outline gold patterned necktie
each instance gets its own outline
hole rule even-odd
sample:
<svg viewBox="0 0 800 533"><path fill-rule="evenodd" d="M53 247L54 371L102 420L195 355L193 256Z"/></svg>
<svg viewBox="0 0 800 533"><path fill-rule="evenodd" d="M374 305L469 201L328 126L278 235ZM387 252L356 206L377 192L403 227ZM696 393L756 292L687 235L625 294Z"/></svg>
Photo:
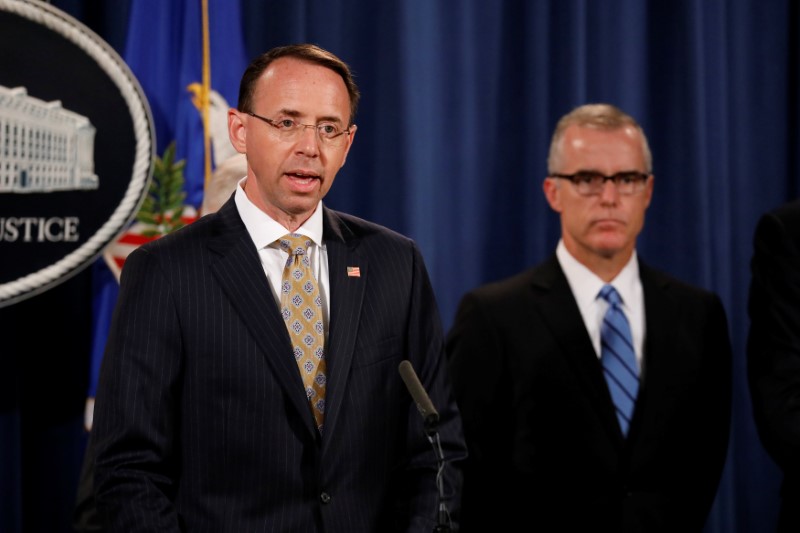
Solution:
<svg viewBox="0 0 800 533"><path fill-rule="evenodd" d="M281 312L288 329L292 343L294 354L304 386L318 429L322 434L325 408L326 366L324 344L325 337L321 296L311 268L311 263L307 252L312 240L300 234L288 234L277 241L282 249L290 254L283 271L281 290Z"/></svg>

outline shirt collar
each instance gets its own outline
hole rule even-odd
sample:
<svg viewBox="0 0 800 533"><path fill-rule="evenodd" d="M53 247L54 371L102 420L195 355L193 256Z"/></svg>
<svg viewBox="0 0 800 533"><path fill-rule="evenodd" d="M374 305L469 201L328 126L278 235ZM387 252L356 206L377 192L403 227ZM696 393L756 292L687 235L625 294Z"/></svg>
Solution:
<svg viewBox="0 0 800 533"><path fill-rule="evenodd" d="M258 249L268 247L277 240L289 233L287 229L256 206L247 196L243 188L244 180L242 180L237 187L235 195L235 200L237 208L248 232ZM294 233L301 234L309 238L318 246L322 246L322 201L320 200L313 213Z"/></svg>
<svg viewBox="0 0 800 533"><path fill-rule="evenodd" d="M570 254L562 240L560 240L556 249L557 258L578 303L581 308L591 304L597 297L601 289L606 283L594 273ZM634 250L629 260L617 276L609 282L618 292L624 305L630 305L636 293L635 286L639 277L637 254Z"/></svg>

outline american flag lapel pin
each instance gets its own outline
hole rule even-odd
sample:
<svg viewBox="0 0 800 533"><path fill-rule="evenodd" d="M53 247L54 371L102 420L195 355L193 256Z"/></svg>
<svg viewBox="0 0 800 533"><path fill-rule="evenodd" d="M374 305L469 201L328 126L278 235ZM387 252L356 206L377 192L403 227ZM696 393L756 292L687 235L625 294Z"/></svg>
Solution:
<svg viewBox="0 0 800 533"><path fill-rule="evenodd" d="M347 266L346 268L347 276L350 277L360 277L361 273L360 272L360 268L357 266Z"/></svg>

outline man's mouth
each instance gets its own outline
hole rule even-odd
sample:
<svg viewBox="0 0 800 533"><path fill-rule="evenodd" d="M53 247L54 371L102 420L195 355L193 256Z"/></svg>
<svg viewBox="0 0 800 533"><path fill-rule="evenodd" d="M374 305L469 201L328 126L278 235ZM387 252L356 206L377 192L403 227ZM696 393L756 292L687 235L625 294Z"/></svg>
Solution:
<svg viewBox="0 0 800 533"><path fill-rule="evenodd" d="M287 172L286 175L294 180L300 181L304 183L310 183L312 180L319 179L319 175L313 173L309 173L300 171L294 172Z"/></svg>
<svg viewBox="0 0 800 533"><path fill-rule="evenodd" d="M625 225L623 221L618 219L612 218L603 218L599 219L595 219L593 222L594 225L599 226L614 226Z"/></svg>

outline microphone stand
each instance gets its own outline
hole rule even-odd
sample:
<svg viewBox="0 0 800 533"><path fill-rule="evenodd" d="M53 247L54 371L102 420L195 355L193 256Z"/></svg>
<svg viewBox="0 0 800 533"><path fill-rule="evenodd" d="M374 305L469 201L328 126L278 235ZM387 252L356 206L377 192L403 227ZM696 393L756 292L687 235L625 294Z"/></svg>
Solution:
<svg viewBox="0 0 800 533"><path fill-rule="evenodd" d="M445 461L438 432L439 415L432 403L430 398L421 383L409 360L403 360L399 365L398 370L423 419L423 425L426 436L433 448L437 461L436 483L438 491L438 500L437 523L434 529L434 533L452 533L452 522L445 501L444 495L443 476Z"/></svg>
<svg viewBox="0 0 800 533"><path fill-rule="evenodd" d="M451 533L452 529L450 515L444 497L444 489L443 476L445 464L445 460L438 432L435 427L435 423L430 425L426 424L426 435L432 446L437 459L437 468L436 483L438 490L439 500L437 516L437 524L434 529L434 533Z"/></svg>

